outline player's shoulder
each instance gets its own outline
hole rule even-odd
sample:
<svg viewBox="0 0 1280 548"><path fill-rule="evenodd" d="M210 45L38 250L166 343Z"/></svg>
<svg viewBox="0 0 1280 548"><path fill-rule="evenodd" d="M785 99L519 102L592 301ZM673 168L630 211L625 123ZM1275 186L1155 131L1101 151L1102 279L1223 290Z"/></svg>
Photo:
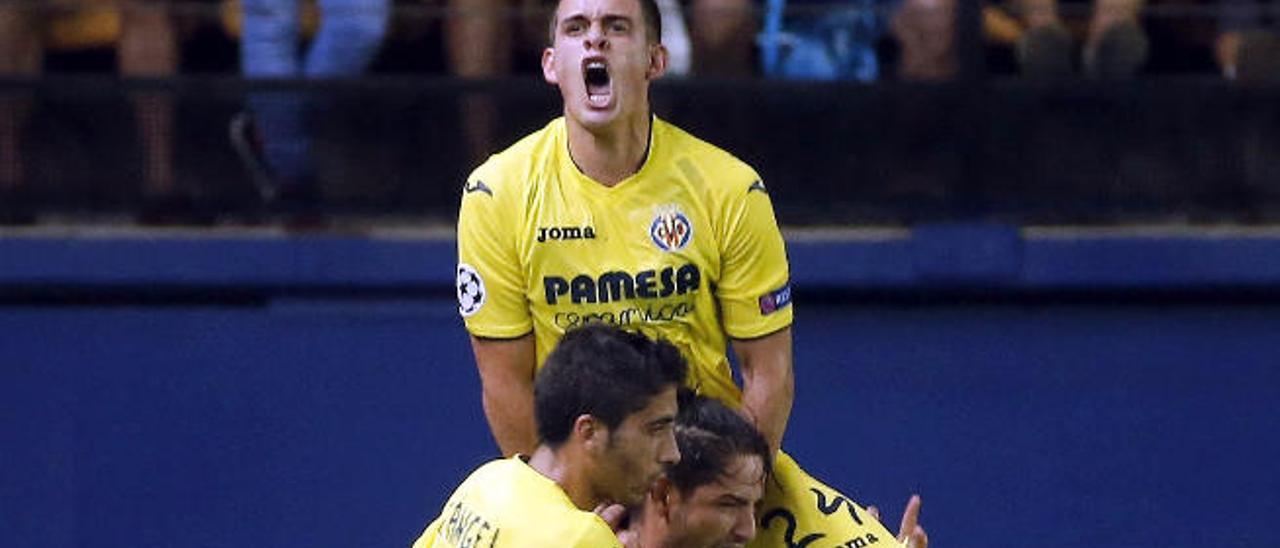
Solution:
<svg viewBox="0 0 1280 548"><path fill-rule="evenodd" d="M621 546L615 532L596 513L572 507L570 503L560 504L550 500L527 500L526 512L522 513L519 519L523 520L524 527L520 527L518 536L523 537L520 546L555 546L567 548L612 548ZM533 505L537 509L528 509Z"/></svg>
<svg viewBox="0 0 1280 548"><path fill-rule="evenodd" d="M531 180L530 174L550 164L557 149L557 145L563 132L563 118L556 118L542 128L527 135L505 149L492 155L471 173L467 180L470 185L480 181L492 192L498 189L506 189L514 185L521 185Z"/></svg>
<svg viewBox="0 0 1280 548"><path fill-rule="evenodd" d="M736 192L746 192L750 185L759 181L760 177L756 170L749 164L728 151L701 138L675 125L655 117L655 131L659 131L665 142L664 146L676 156L676 162L685 164L687 169L694 169L702 174L711 187Z"/></svg>
<svg viewBox="0 0 1280 548"><path fill-rule="evenodd" d="M567 508L562 516L548 519L558 523L557 531L549 529L545 532L550 533L551 539L556 541L562 546L573 548L585 548L612 547L621 545L615 533L605 521L596 513L575 508Z"/></svg>
<svg viewBox="0 0 1280 548"><path fill-rule="evenodd" d="M518 545L596 548L619 546L616 535L597 514L577 508L558 485L534 469L518 455L489 462L476 471L482 475L488 493L507 492L502 498L504 507L517 512L509 515L508 523L514 536L529 542L522 542Z"/></svg>
<svg viewBox="0 0 1280 548"><path fill-rule="evenodd" d="M494 459L482 465L473 472L471 478L481 481L498 481L503 482L510 481L511 478L520 476L528 469L528 465L524 463L516 457L507 457L509 458Z"/></svg>
<svg viewBox="0 0 1280 548"><path fill-rule="evenodd" d="M585 548L596 548L601 547L605 548L622 547L616 535L602 519L593 514L582 518L582 524L570 546Z"/></svg>

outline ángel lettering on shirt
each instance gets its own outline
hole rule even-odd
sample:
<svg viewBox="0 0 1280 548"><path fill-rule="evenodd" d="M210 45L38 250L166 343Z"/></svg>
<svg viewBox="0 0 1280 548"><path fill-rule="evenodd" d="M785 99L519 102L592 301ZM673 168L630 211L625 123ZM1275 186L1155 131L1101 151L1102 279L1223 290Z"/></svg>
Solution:
<svg viewBox="0 0 1280 548"><path fill-rule="evenodd" d="M454 503L448 510L450 515L439 531L446 541L459 548L473 548L490 547L496 544L499 529L493 526L479 514L459 501Z"/></svg>

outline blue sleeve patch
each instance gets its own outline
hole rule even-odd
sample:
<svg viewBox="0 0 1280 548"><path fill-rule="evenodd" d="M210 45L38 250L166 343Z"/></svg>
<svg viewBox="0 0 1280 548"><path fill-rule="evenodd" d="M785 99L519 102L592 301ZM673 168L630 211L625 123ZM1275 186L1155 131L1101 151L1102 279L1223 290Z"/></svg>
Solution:
<svg viewBox="0 0 1280 548"><path fill-rule="evenodd" d="M792 300L792 292L789 282L782 287L759 298L759 304L761 315L769 315L790 305Z"/></svg>

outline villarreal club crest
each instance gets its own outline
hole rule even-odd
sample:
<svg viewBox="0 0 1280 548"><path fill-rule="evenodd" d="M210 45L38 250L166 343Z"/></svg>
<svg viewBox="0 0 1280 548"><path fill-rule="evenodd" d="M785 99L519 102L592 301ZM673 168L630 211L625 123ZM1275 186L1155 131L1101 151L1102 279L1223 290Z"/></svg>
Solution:
<svg viewBox="0 0 1280 548"><path fill-rule="evenodd" d="M682 249L688 244L692 236L693 226L677 205L671 204L658 207L654 218L649 229L650 236L655 245L662 250L670 252Z"/></svg>

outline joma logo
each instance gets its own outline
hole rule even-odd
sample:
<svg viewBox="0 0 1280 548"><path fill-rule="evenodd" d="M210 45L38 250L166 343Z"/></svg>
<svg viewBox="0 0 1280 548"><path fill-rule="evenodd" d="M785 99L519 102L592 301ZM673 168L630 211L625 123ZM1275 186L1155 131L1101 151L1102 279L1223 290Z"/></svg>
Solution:
<svg viewBox="0 0 1280 548"><path fill-rule="evenodd" d="M541 227L538 229L537 242L544 242L548 240L565 240L588 239L595 239L596 236L594 230L591 226L578 227L570 226L565 226L561 227Z"/></svg>

